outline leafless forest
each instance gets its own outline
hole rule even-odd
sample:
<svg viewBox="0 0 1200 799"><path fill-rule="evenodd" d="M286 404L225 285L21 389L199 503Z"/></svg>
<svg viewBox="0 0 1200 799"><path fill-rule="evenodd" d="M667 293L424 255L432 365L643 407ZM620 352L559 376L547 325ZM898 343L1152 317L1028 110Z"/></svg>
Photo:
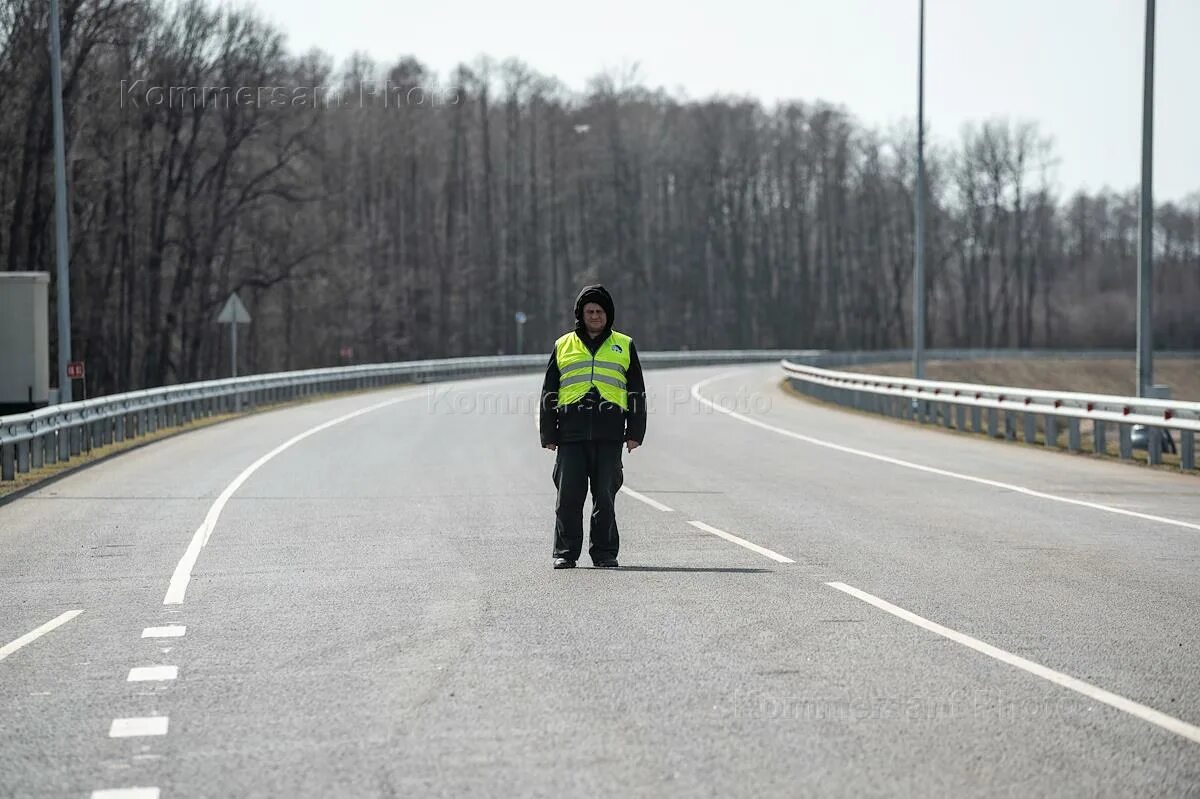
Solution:
<svg viewBox="0 0 1200 799"><path fill-rule="evenodd" d="M857 123L851 109L809 100L767 108L748 98L683 100L618 75L600 76L581 94L517 62L474 61L439 79L410 58L391 65L288 53L278 32L244 12L202 3L167 6L145 0L63 0L63 33L75 354L87 361L91 393L225 375L228 355L215 315L230 291L238 290L256 319L244 334L244 372L516 351L515 310L526 312L525 349L544 351L567 323L578 285L602 279L618 299L618 323L646 349L770 347L883 348L910 343L915 131L876 131ZM1056 153L1035 125L996 119L963 131L931 131L928 259L930 340L936 346L1133 347L1138 217L1134 186L1092 195L1059 196L1046 187ZM0 0L0 269L54 271L52 133L45 2ZM1156 217L1157 347L1200 348L1200 192L1182 204L1161 204ZM419 41L396 45L419 53Z"/></svg>

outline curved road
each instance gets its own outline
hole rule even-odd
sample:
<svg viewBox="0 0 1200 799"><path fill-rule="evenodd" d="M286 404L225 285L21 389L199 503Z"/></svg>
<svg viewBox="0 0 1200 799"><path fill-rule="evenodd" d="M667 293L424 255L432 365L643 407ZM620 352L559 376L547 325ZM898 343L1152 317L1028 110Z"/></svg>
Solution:
<svg viewBox="0 0 1200 799"><path fill-rule="evenodd" d="M1200 795L1200 485L1196 479L934 431L814 406L783 391L777 366L649 370L652 409L646 445L625 458L625 486L618 501L622 569L551 571L552 454L538 448L532 415L540 376L506 377L364 394L259 414L163 441L70 476L0 510L0 796L193 797L483 795Z"/></svg>

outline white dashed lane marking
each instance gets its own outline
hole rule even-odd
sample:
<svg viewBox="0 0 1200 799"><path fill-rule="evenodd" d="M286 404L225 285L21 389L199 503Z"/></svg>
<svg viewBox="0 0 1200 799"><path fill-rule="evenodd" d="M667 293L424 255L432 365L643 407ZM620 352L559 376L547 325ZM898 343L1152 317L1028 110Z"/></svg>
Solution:
<svg viewBox="0 0 1200 799"><path fill-rule="evenodd" d="M113 720L110 728L109 737L116 738L153 736L166 735L168 730L168 717L162 716L149 717L119 718Z"/></svg>
<svg viewBox="0 0 1200 799"><path fill-rule="evenodd" d="M175 680L178 676L178 667L171 665L164 665L161 666L136 667L130 670L127 680L129 682Z"/></svg>
<svg viewBox="0 0 1200 799"><path fill-rule="evenodd" d="M182 625L169 625L165 626L149 627L143 630L141 638L158 638L181 637L185 635L186 627Z"/></svg>

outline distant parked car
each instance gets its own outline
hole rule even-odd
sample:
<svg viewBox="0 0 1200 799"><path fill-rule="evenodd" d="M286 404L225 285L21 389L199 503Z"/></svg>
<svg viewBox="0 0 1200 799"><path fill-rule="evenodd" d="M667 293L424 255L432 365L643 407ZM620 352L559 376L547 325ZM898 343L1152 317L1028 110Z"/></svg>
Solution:
<svg viewBox="0 0 1200 799"><path fill-rule="evenodd" d="M1131 432L1132 447L1135 449L1148 450L1149 446L1149 428L1144 425L1134 425ZM1176 445L1168 429L1161 429L1160 434L1162 452L1173 454L1177 453Z"/></svg>

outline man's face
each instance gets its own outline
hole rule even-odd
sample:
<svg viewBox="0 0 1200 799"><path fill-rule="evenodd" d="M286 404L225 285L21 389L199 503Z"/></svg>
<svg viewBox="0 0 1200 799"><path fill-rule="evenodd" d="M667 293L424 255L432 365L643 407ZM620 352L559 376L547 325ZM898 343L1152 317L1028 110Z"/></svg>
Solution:
<svg viewBox="0 0 1200 799"><path fill-rule="evenodd" d="M607 324L607 316L605 310L599 303L589 302L583 306L583 320L588 333L591 335L596 335L603 331Z"/></svg>

